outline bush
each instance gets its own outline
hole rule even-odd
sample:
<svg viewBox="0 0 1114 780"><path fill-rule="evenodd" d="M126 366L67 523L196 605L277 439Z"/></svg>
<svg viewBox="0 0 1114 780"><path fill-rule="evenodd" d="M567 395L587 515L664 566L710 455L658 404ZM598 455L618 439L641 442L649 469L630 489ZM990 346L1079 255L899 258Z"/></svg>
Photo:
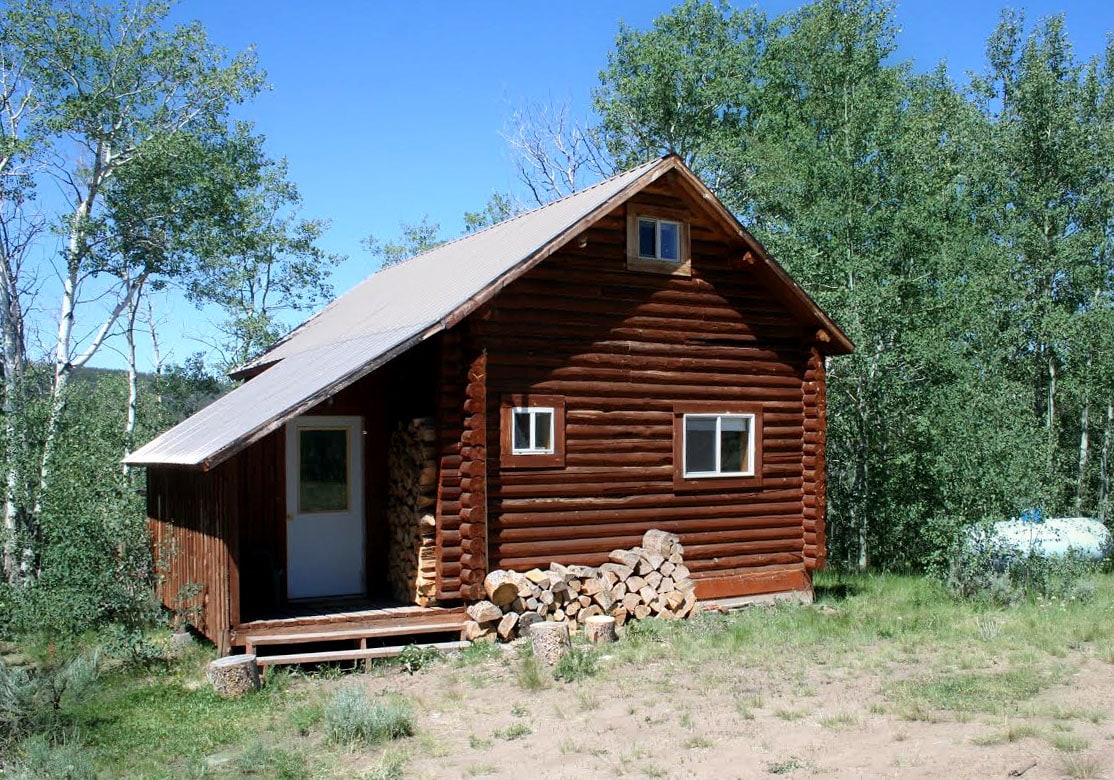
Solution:
<svg viewBox="0 0 1114 780"><path fill-rule="evenodd" d="M378 701L370 701L362 688L348 687L339 691L325 709L324 720L328 738L335 743L374 745L412 735L415 730L415 720L410 706L404 701L396 697L386 697Z"/></svg>

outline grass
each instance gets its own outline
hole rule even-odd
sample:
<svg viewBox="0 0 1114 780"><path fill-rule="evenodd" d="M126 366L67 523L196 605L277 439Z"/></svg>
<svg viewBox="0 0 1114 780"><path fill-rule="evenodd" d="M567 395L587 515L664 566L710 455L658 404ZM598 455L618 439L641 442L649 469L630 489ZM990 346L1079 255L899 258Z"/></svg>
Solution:
<svg viewBox="0 0 1114 780"><path fill-rule="evenodd" d="M1090 743L1084 738L1074 734L1068 733L1053 733L1048 739L1050 745L1057 750L1064 753L1078 753L1087 749Z"/></svg>
<svg viewBox="0 0 1114 780"><path fill-rule="evenodd" d="M1061 764L1064 774L1073 780L1091 780L1103 777L1104 768L1102 762L1091 756L1068 755L1063 757Z"/></svg>
<svg viewBox="0 0 1114 780"><path fill-rule="evenodd" d="M982 672L946 673L903 681L891 686L888 695L897 702L923 706L929 709L947 710L960 713L983 712L999 712L1031 698L1058 679L1049 672L1031 668L1021 668L998 672Z"/></svg>
<svg viewBox="0 0 1114 780"><path fill-rule="evenodd" d="M1013 743L1018 742L1027 738L1039 736L1041 732L1037 726L1029 723L1010 723L1003 730L977 736L972 739L973 744L985 746Z"/></svg>
<svg viewBox="0 0 1114 780"><path fill-rule="evenodd" d="M199 648L168 667L103 676L87 695L66 701L59 717L71 742L24 744L18 758L40 762L42 777L57 763L91 767L95 776L157 779L196 776L296 777L438 775L439 756L466 755L480 762L495 740L546 739L546 712L530 694L541 692L571 724L595 710L623 712L649 733L672 726L688 760L699 761L705 739L696 727L713 721L698 703L659 712L662 697L690 695L696 679L701 693L726 699L740 729L763 728L770 720L796 730L802 722L835 731L859 727L867 716L895 722L894 740L911 739L916 727L894 721L971 720L976 745L1008 744L1035 737L1048 744L1068 777L1096 777L1087 745L1099 742L1093 726L1106 728L1107 711L1077 705L1067 696L1040 696L1053 686L1069 682L1081 659L1114 664L1114 576L1102 575L1090 602L1023 602L1006 610L952 600L935 581L882 574L839 580L822 572L816 579L818 603L813 607L775 606L679 621L648 620L628 628L623 641L609 647L604 685L553 686L554 676L523 647L516 656L505 648L481 642L438 663L413 652L414 679L399 671L399 661L368 676L331 666L316 674L271 674L264 690L230 702L213 695L204 680L204 667L212 653ZM390 736L364 736L363 711L398 705L404 713L376 716L385 726L367 725L367 734L398 736L418 730L418 717L450 717L473 706L476 689L501 699L497 714L515 716L515 726L468 740L468 729L433 749L414 741L394 742ZM824 713L799 695L833 681L867 676L892 681L863 701ZM575 682L599 673L594 650L579 646L558 679ZM334 694L364 685L407 692L407 698L365 694L365 701L340 707ZM770 753L766 772L785 775L810 768L800 758ZM636 775L652 759L633 750L606 756ZM562 750L591 754L574 730ZM479 763L453 771L489 774L497 769ZM407 686L433 684L437 694L409 694ZM716 749L729 749L731 738L715 734ZM618 686L619 699L601 691Z"/></svg>
<svg viewBox="0 0 1114 780"><path fill-rule="evenodd" d="M818 722L824 728L835 731L845 730L859 727L863 724L861 718L853 713L844 712L821 717Z"/></svg>

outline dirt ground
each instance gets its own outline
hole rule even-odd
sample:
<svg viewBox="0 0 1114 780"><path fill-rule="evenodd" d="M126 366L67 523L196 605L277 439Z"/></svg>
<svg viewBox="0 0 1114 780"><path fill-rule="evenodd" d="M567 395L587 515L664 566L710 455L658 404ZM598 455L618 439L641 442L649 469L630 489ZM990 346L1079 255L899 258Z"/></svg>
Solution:
<svg viewBox="0 0 1114 780"><path fill-rule="evenodd" d="M502 656L471 666L438 665L411 676L398 673L360 676L355 684L366 685L371 694L390 691L404 695L418 707L420 733L407 748L406 777L587 778L619 776L677 778L748 778L776 776L850 778L1085 778L1114 777L1114 664L1078 655L1062 659L1070 678L1014 706L1007 715L905 709L888 694L895 679L916 674L916 664L899 664L883 674L872 668L791 668L759 671L718 661L687 672L674 661L656 660L637 665L604 662L600 675L573 683L553 682L540 691L525 690L517 680L513 648ZM376 757L353 757L353 771L372 768Z"/></svg>

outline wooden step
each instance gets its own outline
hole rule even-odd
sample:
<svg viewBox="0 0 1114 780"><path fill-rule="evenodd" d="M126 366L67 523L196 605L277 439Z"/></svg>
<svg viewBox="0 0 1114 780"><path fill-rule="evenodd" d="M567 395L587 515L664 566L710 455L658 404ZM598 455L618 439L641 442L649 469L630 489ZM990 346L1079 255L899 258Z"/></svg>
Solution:
<svg viewBox="0 0 1114 780"><path fill-rule="evenodd" d="M367 626L356 628L344 628L330 629L312 632L295 632L252 635L247 640L247 652L251 653L253 647L265 645L276 645L365 639L433 633L452 633L460 631L460 625L440 622L434 623L391 625L376 627Z"/></svg>
<svg viewBox="0 0 1114 780"><path fill-rule="evenodd" d="M257 656L257 664L262 667L277 665L319 663L352 660L363 660L399 656L408 645L374 648L289 654L262 656ZM415 645L420 648L432 648L443 652L465 648L471 643L463 641L446 642Z"/></svg>

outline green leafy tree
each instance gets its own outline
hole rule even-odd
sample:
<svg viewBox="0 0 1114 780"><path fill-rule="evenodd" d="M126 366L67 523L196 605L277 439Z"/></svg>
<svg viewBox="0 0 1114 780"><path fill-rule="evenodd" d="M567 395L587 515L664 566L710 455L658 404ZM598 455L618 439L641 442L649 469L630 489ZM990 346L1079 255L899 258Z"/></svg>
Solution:
<svg viewBox="0 0 1114 780"><path fill-rule="evenodd" d="M235 202L234 229L198 238L213 244L205 253L199 268L186 280L189 297L200 304L213 301L229 315L222 328L227 338L222 348L227 366L241 365L261 353L280 337L285 329L283 314L310 310L333 295L328 280L329 273L344 257L320 250L318 243L328 223L322 220L302 219L299 215L301 197L295 185L288 180L286 161L263 164L257 185L242 194Z"/></svg>
<svg viewBox="0 0 1114 780"><path fill-rule="evenodd" d="M373 257L379 260L381 269L396 265L436 247L445 242L440 236L440 225L430 221L428 215L424 215L418 223L404 223L400 224L401 236L384 241L372 235L363 240L364 247Z"/></svg>

